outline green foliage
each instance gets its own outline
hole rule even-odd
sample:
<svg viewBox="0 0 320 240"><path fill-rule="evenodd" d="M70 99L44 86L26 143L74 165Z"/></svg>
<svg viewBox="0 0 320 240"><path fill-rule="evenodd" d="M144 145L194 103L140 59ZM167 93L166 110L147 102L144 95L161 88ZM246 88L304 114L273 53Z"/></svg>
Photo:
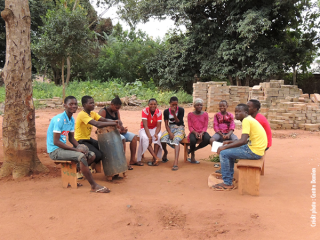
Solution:
<svg viewBox="0 0 320 240"><path fill-rule="evenodd" d="M316 20L319 18L317 14L302 14L309 11L310 1L286 0L272 0L268 1L254 0L245 1L233 0L229 1L223 0L216 1L212 0L170 0L166 1L154 0L137 1L133 0L113 0L108 3L120 2L120 12L123 18L133 24L144 22L153 17L160 19L169 17L177 22L175 23L185 25L187 29L186 34L174 34L168 40L169 44L160 56L156 56L147 68L156 75L152 78L159 78L161 82L168 82L174 84L178 82L187 75L191 77L195 74L200 73L201 77L211 76L230 79L234 85L236 80L241 84L247 84L250 79L265 79L282 71L286 65L291 66L289 62L291 58L288 32L294 31L303 24L302 18L307 18L307 26L312 34L300 34L298 47L308 54L301 54L300 50L293 53L296 58L295 62L307 63L314 57L311 43L315 44L318 40Z"/></svg>
<svg viewBox="0 0 320 240"><path fill-rule="evenodd" d="M154 41L151 39L144 33L140 30L136 31L133 29L130 31L123 31L121 25L117 24L114 28L111 36L107 38L108 43L103 47L100 54L98 63L93 74L93 78L97 79L120 78L127 82L133 82L137 80L148 81L150 78L146 70L146 62L148 62L150 58L158 54L159 50L161 47L159 41Z"/></svg>
<svg viewBox="0 0 320 240"><path fill-rule="evenodd" d="M104 101L109 101L113 99L117 95L121 97L136 95L138 99L145 100L152 98L156 98L159 104L168 104L170 97L174 96L178 97L180 103L188 103L192 102L192 96L188 94L182 90L178 91L162 91L157 87L155 85L152 80L147 83L145 83L138 81L131 83L124 83L119 79L110 79L109 81L103 82L97 81L71 82L66 90L66 96L71 95L75 96L79 101L85 95L89 95L93 97L97 102ZM44 83L33 81L33 97L37 99L44 99L56 97L62 97L62 86L58 86L53 83ZM0 86L0 102L4 102L5 98L5 88Z"/></svg>

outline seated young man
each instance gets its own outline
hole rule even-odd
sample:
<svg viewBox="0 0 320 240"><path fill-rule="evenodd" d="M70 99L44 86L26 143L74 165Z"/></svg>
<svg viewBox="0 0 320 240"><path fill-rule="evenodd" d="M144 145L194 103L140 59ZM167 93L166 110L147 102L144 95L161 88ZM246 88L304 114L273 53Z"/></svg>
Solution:
<svg viewBox="0 0 320 240"><path fill-rule="evenodd" d="M108 193L111 191L107 188L97 184L94 180L88 166L90 163L94 161L95 157L94 153L86 150L75 140L74 135L75 123L74 119L72 115L77 111L78 107L76 98L72 96L65 97L64 104L65 110L64 112L53 117L50 123L47 133L47 150L51 159L56 160L68 160L78 162L80 163L80 169L82 173L87 179L91 186L91 191L99 193ZM69 142L75 147L66 146L66 139L68 135Z"/></svg>
<svg viewBox="0 0 320 240"><path fill-rule="evenodd" d="M75 138L80 144L84 144L88 147L90 151L94 152L96 157L94 162L97 163L102 159L102 153L99 149L98 141L90 137L93 126L100 128L113 125L113 126L117 125L118 121L107 119L102 117L97 113L93 111L95 107L94 103L94 99L90 96L83 96L81 101L82 101L83 110L79 113L76 119L75 128Z"/></svg>
<svg viewBox="0 0 320 240"><path fill-rule="evenodd" d="M242 121L242 132L241 139L237 140L225 141L223 146L219 147L217 152L220 158L221 168L223 183L220 183L213 186L213 189L218 191L234 189L233 182L234 167L234 163L236 159L247 159L256 160L260 159L264 154L265 150L267 146L267 138L266 133L264 129L259 122L250 116L248 106L245 104L238 104L235 110L235 115L236 119Z"/></svg>
<svg viewBox="0 0 320 240"><path fill-rule="evenodd" d="M268 142L266 150L267 150L271 147L272 143L272 134L271 130L270 125L266 117L259 113L259 110L261 106L259 101L255 99L252 99L247 102L248 107L249 111L249 115L250 115L254 118L261 124L264 129L266 133Z"/></svg>

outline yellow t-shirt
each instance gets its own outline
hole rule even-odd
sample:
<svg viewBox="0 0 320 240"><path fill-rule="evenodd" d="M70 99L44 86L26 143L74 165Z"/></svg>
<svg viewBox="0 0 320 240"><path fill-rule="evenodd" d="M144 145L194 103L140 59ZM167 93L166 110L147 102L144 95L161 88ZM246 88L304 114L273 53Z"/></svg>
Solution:
<svg viewBox="0 0 320 240"><path fill-rule="evenodd" d="M256 120L250 116L248 116L242 120L242 134L249 134L249 138L248 145L252 152L260 156L263 156L268 143L267 138L266 132L265 131L261 124Z"/></svg>
<svg viewBox="0 0 320 240"><path fill-rule="evenodd" d="M81 111L78 115L76 119L75 126L75 139L78 141L84 139L90 139L90 137L92 129L92 125L87 123L91 121L91 120L95 120L98 121L101 117L98 113L91 111L90 113L90 117L85 111Z"/></svg>

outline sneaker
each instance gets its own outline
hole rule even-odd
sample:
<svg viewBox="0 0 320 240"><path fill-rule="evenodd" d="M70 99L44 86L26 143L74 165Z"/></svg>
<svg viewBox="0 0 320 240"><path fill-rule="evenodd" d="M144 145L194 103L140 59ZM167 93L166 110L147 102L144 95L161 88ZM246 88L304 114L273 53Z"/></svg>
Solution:
<svg viewBox="0 0 320 240"><path fill-rule="evenodd" d="M84 177L82 173L81 172L77 172L77 179L83 179Z"/></svg>

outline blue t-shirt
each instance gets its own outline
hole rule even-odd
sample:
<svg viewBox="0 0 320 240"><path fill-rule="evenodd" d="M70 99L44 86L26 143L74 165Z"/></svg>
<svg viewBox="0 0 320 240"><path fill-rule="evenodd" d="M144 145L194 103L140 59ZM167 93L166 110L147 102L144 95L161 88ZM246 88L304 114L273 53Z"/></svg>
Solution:
<svg viewBox="0 0 320 240"><path fill-rule="evenodd" d="M70 132L74 132L75 126L75 121L73 117L69 120L69 118L66 113L67 112L62 112L64 113L59 114L52 118L47 132L47 152L50 153L59 148L58 146L54 145L54 133L61 133L60 137L60 141L66 144L66 140L69 133Z"/></svg>

